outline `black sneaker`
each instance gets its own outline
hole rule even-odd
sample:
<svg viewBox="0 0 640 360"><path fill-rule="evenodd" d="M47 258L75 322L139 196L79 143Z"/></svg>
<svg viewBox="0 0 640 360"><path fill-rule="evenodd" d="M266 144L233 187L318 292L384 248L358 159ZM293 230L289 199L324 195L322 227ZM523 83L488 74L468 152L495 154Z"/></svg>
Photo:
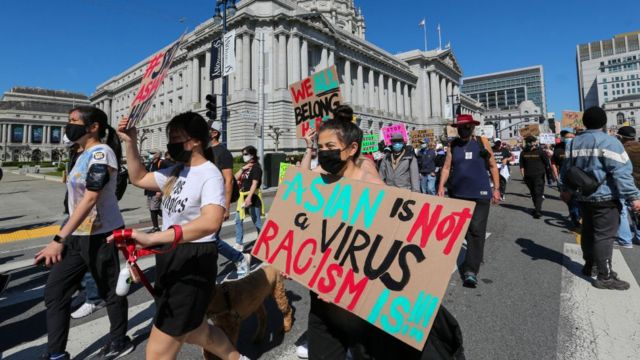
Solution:
<svg viewBox="0 0 640 360"><path fill-rule="evenodd" d="M65 353L54 358L53 359L57 360L70 360L70 354L67 352L65 352ZM42 355L41 355L40 359L43 360L48 360L52 359L51 354L46 353Z"/></svg>
<svg viewBox="0 0 640 360"><path fill-rule="evenodd" d="M135 346L129 337L125 335L125 338L121 340L117 341L111 341L106 344L96 355L93 359L106 360L111 360L118 359L130 353L134 350Z"/></svg>
<svg viewBox="0 0 640 360"><path fill-rule="evenodd" d="M628 282L621 280L617 278L617 274L612 273L608 278L600 277L600 276L592 282L593 286L599 289L616 290L627 290L630 288L630 284Z"/></svg>
<svg viewBox="0 0 640 360"><path fill-rule="evenodd" d="M472 288L476 288L478 283L476 274L470 273L466 273L463 277L463 286L466 287Z"/></svg>
<svg viewBox="0 0 640 360"><path fill-rule="evenodd" d="M598 275L597 266L593 265L590 263L585 263L585 264L582 269L581 272L584 276L591 277L595 277Z"/></svg>
<svg viewBox="0 0 640 360"><path fill-rule="evenodd" d="M540 219L542 216L543 215L539 212L534 212L533 217L535 219Z"/></svg>

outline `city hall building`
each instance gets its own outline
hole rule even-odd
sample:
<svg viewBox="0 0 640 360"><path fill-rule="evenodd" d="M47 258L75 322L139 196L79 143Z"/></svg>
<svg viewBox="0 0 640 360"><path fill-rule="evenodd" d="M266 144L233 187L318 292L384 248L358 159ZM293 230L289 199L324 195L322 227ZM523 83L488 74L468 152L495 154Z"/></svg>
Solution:
<svg viewBox="0 0 640 360"><path fill-rule="evenodd" d="M228 30L235 30L236 71L229 75L228 110L228 145L235 152L247 145L256 145L257 135L259 84L263 83L265 104L264 111L265 150L274 151L273 139L267 135L273 127L285 132L279 138L281 151L293 151L305 145L296 138L294 115L288 85L331 65L336 65L341 84L343 100L354 108L359 126L366 132L377 132L381 127L397 122L404 122L408 129L434 128L437 135L443 132L445 123L452 120L454 109L460 104L461 112L470 113L479 118L482 112L481 103L459 93L459 87L462 70L451 49L406 52L395 56L365 40L366 27L363 14L356 8L353 0L243 0L237 3L238 12L228 19ZM211 42L221 36L221 26L210 19L185 36L185 40L146 117L137 127L147 138L142 144L142 150L162 149L166 143L165 124L176 114L189 110L205 114L206 94L222 94L222 79L210 80ZM90 101L107 112L113 124L128 113L130 105L135 96L151 54L147 58L99 85ZM263 71L259 71L259 56L263 57Z"/></svg>
<svg viewBox="0 0 640 360"><path fill-rule="evenodd" d="M86 95L64 91L27 87L15 87L4 93L0 102L0 158L4 161L57 161L65 151L62 141L64 133L64 127L68 121L68 113L74 106L83 105L91 105Z"/></svg>

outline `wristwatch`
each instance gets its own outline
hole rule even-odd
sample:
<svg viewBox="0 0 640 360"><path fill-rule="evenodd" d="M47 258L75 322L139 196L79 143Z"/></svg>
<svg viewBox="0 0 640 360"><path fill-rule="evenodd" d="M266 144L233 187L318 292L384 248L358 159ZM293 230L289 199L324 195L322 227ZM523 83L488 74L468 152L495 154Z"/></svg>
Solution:
<svg viewBox="0 0 640 360"><path fill-rule="evenodd" d="M59 235L55 235L53 239L53 241L61 244L64 239L65 238L60 237Z"/></svg>

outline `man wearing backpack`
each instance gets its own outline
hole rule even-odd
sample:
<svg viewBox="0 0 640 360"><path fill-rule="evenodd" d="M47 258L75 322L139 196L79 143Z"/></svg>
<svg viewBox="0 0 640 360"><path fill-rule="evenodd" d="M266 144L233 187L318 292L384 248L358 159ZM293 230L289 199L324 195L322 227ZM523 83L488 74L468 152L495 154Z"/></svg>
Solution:
<svg viewBox="0 0 640 360"><path fill-rule="evenodd" d="M380 164L379 171L380 176L386 185L405 189L420 193L420 179L417 161L413 150L407 147L404 138L402 134L397 133L392 135L391 140L391 153L387 154Z"/></svg>
<svg viewBox="0 0 640 360"><path fill-rule="evenodd" d="M566 157L561 170L560 181L562 199L567 203L574 192L579 202L583 219L581 235L581 246L585 263L581 273L586 276L595 276L594 265L597 270L597 277L591 284L598 289L621 290L629 289L629 283L618 278L612 267L612 257L613 245L620 223L620 199L626 200L630 205L630 209L635 212L640 212L640 191L636 188L632 174L632 164L622 144L615 138L606 134L603 130L607 123L606 112L599 107L591 107L584 112L583 122L587 130L577 135L568 147Z"/></svg>
<svg viewBox="0 0 640 360"><path fill-rule="evenodd" d="M221 127L221 122L213 121L210 126L211 150L213 154L214 163L219 169L223 176L225 184L226 208L224 218L225 221L229 219L229 211L232 202L237 201L237 196L234 200L234 193L237 193L239 190L233 176L233 158L231 153L220 141L221 132L219 130ZM219 254L234 262L237 270L238 279L244 276L249 272L249 258L244 256L242 252L238 251L221 239L218 232L213 235L217 246Z"/></svg>

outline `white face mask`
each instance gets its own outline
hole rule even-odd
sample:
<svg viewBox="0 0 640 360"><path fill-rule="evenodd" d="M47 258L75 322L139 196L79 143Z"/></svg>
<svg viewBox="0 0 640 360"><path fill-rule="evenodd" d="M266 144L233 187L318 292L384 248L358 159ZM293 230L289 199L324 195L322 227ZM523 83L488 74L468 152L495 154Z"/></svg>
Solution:
<svg viewBox="0 0 640 360"><path fill-rule="evenodd" d="M243 160L246 164L247 163L251 160L252 160L253 157L250 155L243 155Z"/></svg>

